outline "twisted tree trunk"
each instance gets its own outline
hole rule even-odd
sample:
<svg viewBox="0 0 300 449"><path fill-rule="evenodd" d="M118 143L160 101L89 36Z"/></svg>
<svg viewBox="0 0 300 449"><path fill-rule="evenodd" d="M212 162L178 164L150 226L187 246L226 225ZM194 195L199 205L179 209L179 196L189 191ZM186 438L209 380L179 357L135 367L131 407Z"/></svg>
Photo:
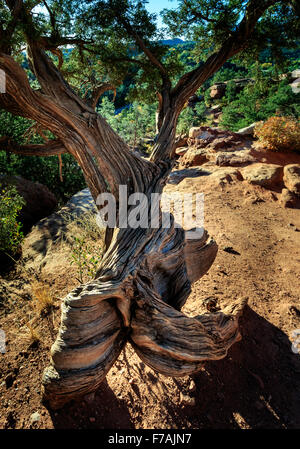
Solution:
<svg viewBox="0 0 300 449"><path fill-rule="evenodd" d="M173 218L170 230L162 227L145 229L117 228L107 230L106 241L107 248L100 268L94 281L80 287L68 295L62 304L62 314L60 332L51 350L51 364L45 371L43 378L44 397L54 408L62 406L66 402L96 390L128 341L144 362L160 373L171 376L182 376L197 372L205 360L215 360L225 357L230 346L240 339L237 321L245 303L240 302L221 312L190 318L180 312L190 293L192 283L201 278L209 269L217 254L217 245L205 232L201 238L189 240L184 229L175 227ZM160 194L172 167L172 158L177 120L182 102L177 104L166 95L160 133L150 162L133 154L126 145L94 110L77 97L38 44L30 42L31 66L41 86L41 91L32 91L24 71L8 55L0 54L0 66L7 74L7 94L0 96L0 105L19 115L32 118L55 135L57 140L40 148L27 146L22 149L26 152L35 151L40 154L69 152L78 161L95 201L100 193L111 192L118 199L119 185L127 186L128 194L143 193L150 200L152 194ZM147 208L142 212L150 218L151 211Z"/></svg>

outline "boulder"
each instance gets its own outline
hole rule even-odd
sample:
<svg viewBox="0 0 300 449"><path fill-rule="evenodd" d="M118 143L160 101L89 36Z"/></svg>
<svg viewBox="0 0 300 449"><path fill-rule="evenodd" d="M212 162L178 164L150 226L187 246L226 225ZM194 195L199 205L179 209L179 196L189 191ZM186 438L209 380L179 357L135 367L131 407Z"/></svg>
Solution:
<svg viewBox="0 0 300 449"><path fill-rule="evenodd" d="M242 169L241 171L243 178L251 184L258 185L265 187L270 188L274 187L282 182L283 176L283 167L278 165L272 164L255 163L248 166Z"/></svg>
<svg viewBox="0 0 300 449"><path fill-rule="evenodd" d="M244 87L250 83L253 83L253 79L250 79L246 78L244 79L236 79L228 81L215 83L214 85L210 87L210 97L213 99L219 99L223 98L226 93L228 83L230 82L235 84L236 91L237 93L241 92L244 88Z"/></svg>
<svg viewBox="0 0 300 449"><path fill-rule="evenodd" d="M230 135L226 136L222 136L215 139L209 144L210 148L214 151L218 151L224 149L232 147L236 147L242 145L242 141L241 141L234 135Z"/></svg>
<svg viewBox="0 0 300 449"><path fill-rule="evenodd" d="M176 170L172 171L170 175L167 182L170 184L177 185L187 178L197 178L201 176L207 176L211 174L211 173L206 170L204 170L201 168L185 168L187 169Z"/></svg>
<svg viewBox="0 0 300 449"><path fill-rule="evenodd" d="M286 165L284 168L284 173L283 180L285 185L289 191L295 193L296 195L300 195L300 165L298 164L289 164L291 165Z"/></svg>
<svg viewBox="0 0 300 449"><path fill-rule="evenodd" d="M36 223L43 218L51 214L57 205L57 200L53 193L44 185L27 180L19 176L8 176L0 176L0 186L5 187L11 185L15 186L19 194L23 197L26 202L19 215L19 220L23 223L23 228L26 232Z"/></svg>
<svg viewBox="0 0 300 449"><path fill-rule="evenodd" d="M257 123L258 122L255 122L248 126L239 130L237 133L238 134L248 136L253 136L254 134L255 127Z"/></svg>
<svg viewBox="0 0 300 449"><path fill-rule="evenodd" d="M208 161L207 152L205 149L201 149L191 148L181 157L180 162L180 166L183 167L188 167L199 166Z"/></svg>
<svg viewBox="0 0 300 449"><path fill-rule="evenodd" d="M63 208L40 221L33 227L31 231L26 237L22 246L23 252L23 257L27 260L32 260L37 264L42 263L52 246L68 234L69 228L72 228L72 224L77 218L86 213L91 212L97 212L96 207L90 192L89 189L85 189L75 195L71 199Z"/></svg>
<svg viewBox="0 0 300 449"><path fill-rule="evenodd" d="M199 126L201 127L192 127L189 132L189 138L192 139L198 139L205 140L212 137L216 135L216 131L208 127L204 126Z"/></svg>
<svg viewBox="0 0 300 449"><path fill-rule="evenodd" d="M293 93L296 94L300 93L300 78L297 78L297 79L293 81L290 85L291 88Z"/></svg>
<svg viewBox="0 0 300 449"><path fill-rule="evenodd" d="M226 92L227 85L225 84L227 83L217 83L210 87L210 97L213 99L219 99L223 98Z"/></svg>
<svg viewBox="0 0 300 449"><path fill-rule="evenodd" d="M300 78L300 69L297 69L293 71L292 70L291 75L292 79L296 79Z"/></svg>
<svg viewBox="0 0 300 449"><path fill-rule="evenodd" d="M248 165L255 162L257 160L251 155L249 150L244 150L246 151L228 152L224 153L220 153L217 155L215 163L219 166L233 166L231 167L239 166L243 166Z"/></svg>
<svg viewBox="0 0 300 449"><path fill-rule="evenodd" d="M287 188L283 189L280 198L280 202L283 207L288 208L294 208L298 206L300 202L298 197L292 192L291 193Z"/></svg>

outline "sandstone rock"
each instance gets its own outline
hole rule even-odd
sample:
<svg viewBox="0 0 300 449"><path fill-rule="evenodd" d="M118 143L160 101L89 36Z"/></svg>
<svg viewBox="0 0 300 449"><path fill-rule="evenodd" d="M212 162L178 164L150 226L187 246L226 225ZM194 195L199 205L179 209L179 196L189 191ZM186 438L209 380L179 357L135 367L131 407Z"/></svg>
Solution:
<svg viewBox="0 0 300 449"><path fill-rule="evenodd" d="M40 414L37 412L33 413L30 417L30 424L32 424L40 422L41 418Z"/></svg>
<svg viewBox="0 0 300 449"><path fill-rule="evenodd" d="M299 78L295 80L290 84L289 85L291 88L293 93L297 94L300 93L300 78Z"/></svg>
<svg viewBox="0 0 300 449"><path fill-rule="evenodd" d="M294 193L289 191L288 189L283 189L280 198L280 202L283 207L290 208L295 208L300 203L299 199Z"/></svg>
<svg viewBox="0 0 300 449"><path fill-rule="evenodd" d="M297 79L300 78L300 69L297 69L291 72L291 76L293 79Z"/></svg>
<svg viewBox="0 0 300 449"><path fill-rule="evenodd" d="M245 151L231 152L224 153L220 153L217 155L215 163L219 166L239 166L248 165L255 162L255 158L251 155L249 150Z"/></svg>
<svg viewBox="0 0 300 449"><path fill-rule="evenodd" d="M282 166L271 164L256 163L242 169L241 171L243 178L251 184L259 185L263 187L267 187L271 188L277 185L282 181L283 175L283 170Z"/></svg>
<svg viewBox="0 0 300 449"><path fill-rule="evenodd" d="M213 114L214 114L214 115L219 113L222 112L222 108L221 105L215 105L213 106L207 110L208 113Z"/></svg>
<svg viewBox="0 0 300 449"><path fill-rule="evenodd" d="M195 398L188 396L190 395L184 395L181 391L180 393L180 403L184 406L195 406L196 403Z"/></svg>
<svg viewBox="0 0 300 449"><path fill-rule="evenodd" d="M219 99L223 98L226 93L227 87L229 81L224 81L226 82L219 82L214 84L210 89L210 97L213 99ZM237 93L241 92L246 85L250 83L253 83L253 79L250 79L246 78L244 79L240 79L230 80L230 82L234 82L235 84L236 89Z"/></svg>
<svg viewBox="0 0 300 449"><path fill-rule="evenodd" d="M210 87L210 97L213 99L220 99L225 96L227 86L226 83L217 83Z"/></svg>
<svg viewBox="0 0 300 449"><path fill-rule="evenodd" d="M186 168L188 169L177 170L173 171L170 175L168 181L169 184L172 184L177 185L185 179L188 178L196 178L202 176L207 176L211 174L211 173L207 171L200 168Z"/></svg>
<svg viewBox="0 0 300 449"><path fill-rule="evenodd" d="M298 164L291 164L284 167L284 175L283 180L285 185L289 191L295 193L296 195L300 195L300 165Z"/></svg>
<svg viewBox="0 0 300 449"><path fill-rule="evenodd" d="M236 134L253 136L254 134L255 127L257 123L256 122L252 124L239 130Z"/></svg>
<svg viewBox="0 0 300 449"><path fill-rule="evenodd" d="M175 152L177 156L181 157L182 156L187 153L187 152L189 149L189 147L187 146L185 147L181 147L177 148Z"/></svg>
<svg viewBox="0 0 300 449"><path fill-rule="evenodd" d="M188 167L199 166L208 161L207 152L205 149L200 149L190 148L180 160L180 163L181 167Z"/></svg>
<svg viewBox="0 0 300 449"><path fill-rule="evenodd" d="M32 262L36 266L45 263L48 253L56 242L60 241L63 237L68 235L69 231L72 235L72 229L68 231L74 221L84 213L92 212L96 212L96 208L92 197L88 188L74 195L71 199L61 210L38 222L32 229L25 239L22 246L23 252L23 256L28 263L28 268Z"/></svg>
<svg viewBox="0 0 300 449"><path fill-rule="evenodd" d="M212 150L215 151L228 148L233 146L234 147L241 145L243 143L234 135L230 135L226 136L222 136L213 140L209 145Z"/></svg>
<svg viewBox="0 0 300 449"><path fill-rule="evenodd" d="M217 169L209 176L208 181L208 182L212 182L222 186L226 184L231 184L231 183L236 181L240 181L243 179L241 175L240 171L232 167L227 167L225 168L221 168Z"/></svg>
<svg viewBox="0 0 300 449"><path fill-rule="evenodd" d="M202 126L200 127L194 127L190 129L189 134L189 138L192 139L200 139L204 140L217 134L216 133L216 132L210 128L208 127Z"/></svg>
<svg viewBox="0 0 300 449"><path fill-rule="evenodd" d="M53 193L44 185L27 180L19 176L0 176L0 184L4 187L11 185L15 186L19 194L23 197L26 202L19 215L19 219L23 224L24 230L27 231L36 223L43 218L51 214L57 205L57 201Z"/></svg>

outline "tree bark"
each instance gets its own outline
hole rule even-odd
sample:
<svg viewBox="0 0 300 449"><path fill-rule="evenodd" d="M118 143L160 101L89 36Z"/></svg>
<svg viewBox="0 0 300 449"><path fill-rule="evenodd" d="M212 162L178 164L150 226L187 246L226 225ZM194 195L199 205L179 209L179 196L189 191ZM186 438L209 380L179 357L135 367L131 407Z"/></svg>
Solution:
<svg viewBox="0 0 300 449"><path fill-rule="evenodd" d="M217 244L205 234L197 240L188 240L185 230L175 227L173 219L170 230L162 227L145 229L121 228L108 229L106 240L107 248L95 280L79 287L67 296L62 304L62 314L60 331L51 351L51 364L45 371L43 378L44 398L54 408L97 389L127 342L133 346L142 360L158 372L171 376L182 376L197 372L205 360L215 360L225 357L230 346L240 339L238 319L246 302L240 301L222 312L207 314L192 318L187 317L180 311L189 296L192 284L202 277L213 263L217 253ZM163 93L163 117L161 129L150 162L133 154L122 140L110 127L105 120L75 94L37 43L30 42L31 66L41 86L41 91L35 91L30 88L26 75L20 66L8 55L0 54L0 69L5 70L7 78L7 94L0 98L0 104L20 115L31 118L56 135L57 141L47 146L53 151L71 153L82 168L87 183L95 201L100 193L110 192L119 200L119 185L127 186L129 196L133 193L142 193L146 195L150 205L151 194L161 194L172 167L176 126L180 108L167 92ZM143 212L150 220L151 210L147 207ZM134 207L128 206L128 214ZM161 219L160 205L158 210Z"/></svg>

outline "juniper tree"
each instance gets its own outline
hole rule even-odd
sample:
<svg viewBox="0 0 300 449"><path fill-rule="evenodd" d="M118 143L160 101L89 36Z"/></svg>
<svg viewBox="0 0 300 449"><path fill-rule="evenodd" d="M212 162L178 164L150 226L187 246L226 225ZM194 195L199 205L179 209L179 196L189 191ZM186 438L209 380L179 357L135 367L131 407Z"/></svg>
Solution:
<svg viewBox="0 0 300 449"><path fill-rule="evenodd" d="M299 1L253 0L180 0L178 8L164 12L165 22L171 32L188 35L196 44L202 61L190 71L185 71L174 58L166 56L167 48L161 44L161 35L155 24L155 17L147 12L144 1L124 0L62 1L0 0L0 68L6 75L6 93L0 94L0 107L14 115L28 118L36 122L36 129L51 136L40 145L15 145L9 137L1 136L1 148L19 154L49 156L70 153L79 164L94 200L103 192L112 192L118 203L119 185L126 186L128 194L143 193L150 199L153 193L160 194L173 165L177 119L187 101L225 62L239 54L256 53L265 45L278 52L281 45L290 46L299 34ZM117 358L126 342L130 342L140 357L152 368L165 375L182 376L197 372L205 360L215 360L225 357L230 346L239 339L238 318L245 304L242 300L232 304L222 311L193 318L188 317L180 311L189 296L192 284L207 272L216 257L217 245L205 232L201 238L189 240L182 228L174 227L174 219L169 229L163 227L143 229L108 227L106 231L106 251L95 280L79 287L68 295L62 305L62 322L58 337L52 349L50 365L43 376L44 396L53 407L86 393L95 391ZM158 100L158 135L149 161L137 156L95 110L102 94L119 86L129 72L136 81L137 90ZM23 53L27 56L24 64Z"/></svg>

